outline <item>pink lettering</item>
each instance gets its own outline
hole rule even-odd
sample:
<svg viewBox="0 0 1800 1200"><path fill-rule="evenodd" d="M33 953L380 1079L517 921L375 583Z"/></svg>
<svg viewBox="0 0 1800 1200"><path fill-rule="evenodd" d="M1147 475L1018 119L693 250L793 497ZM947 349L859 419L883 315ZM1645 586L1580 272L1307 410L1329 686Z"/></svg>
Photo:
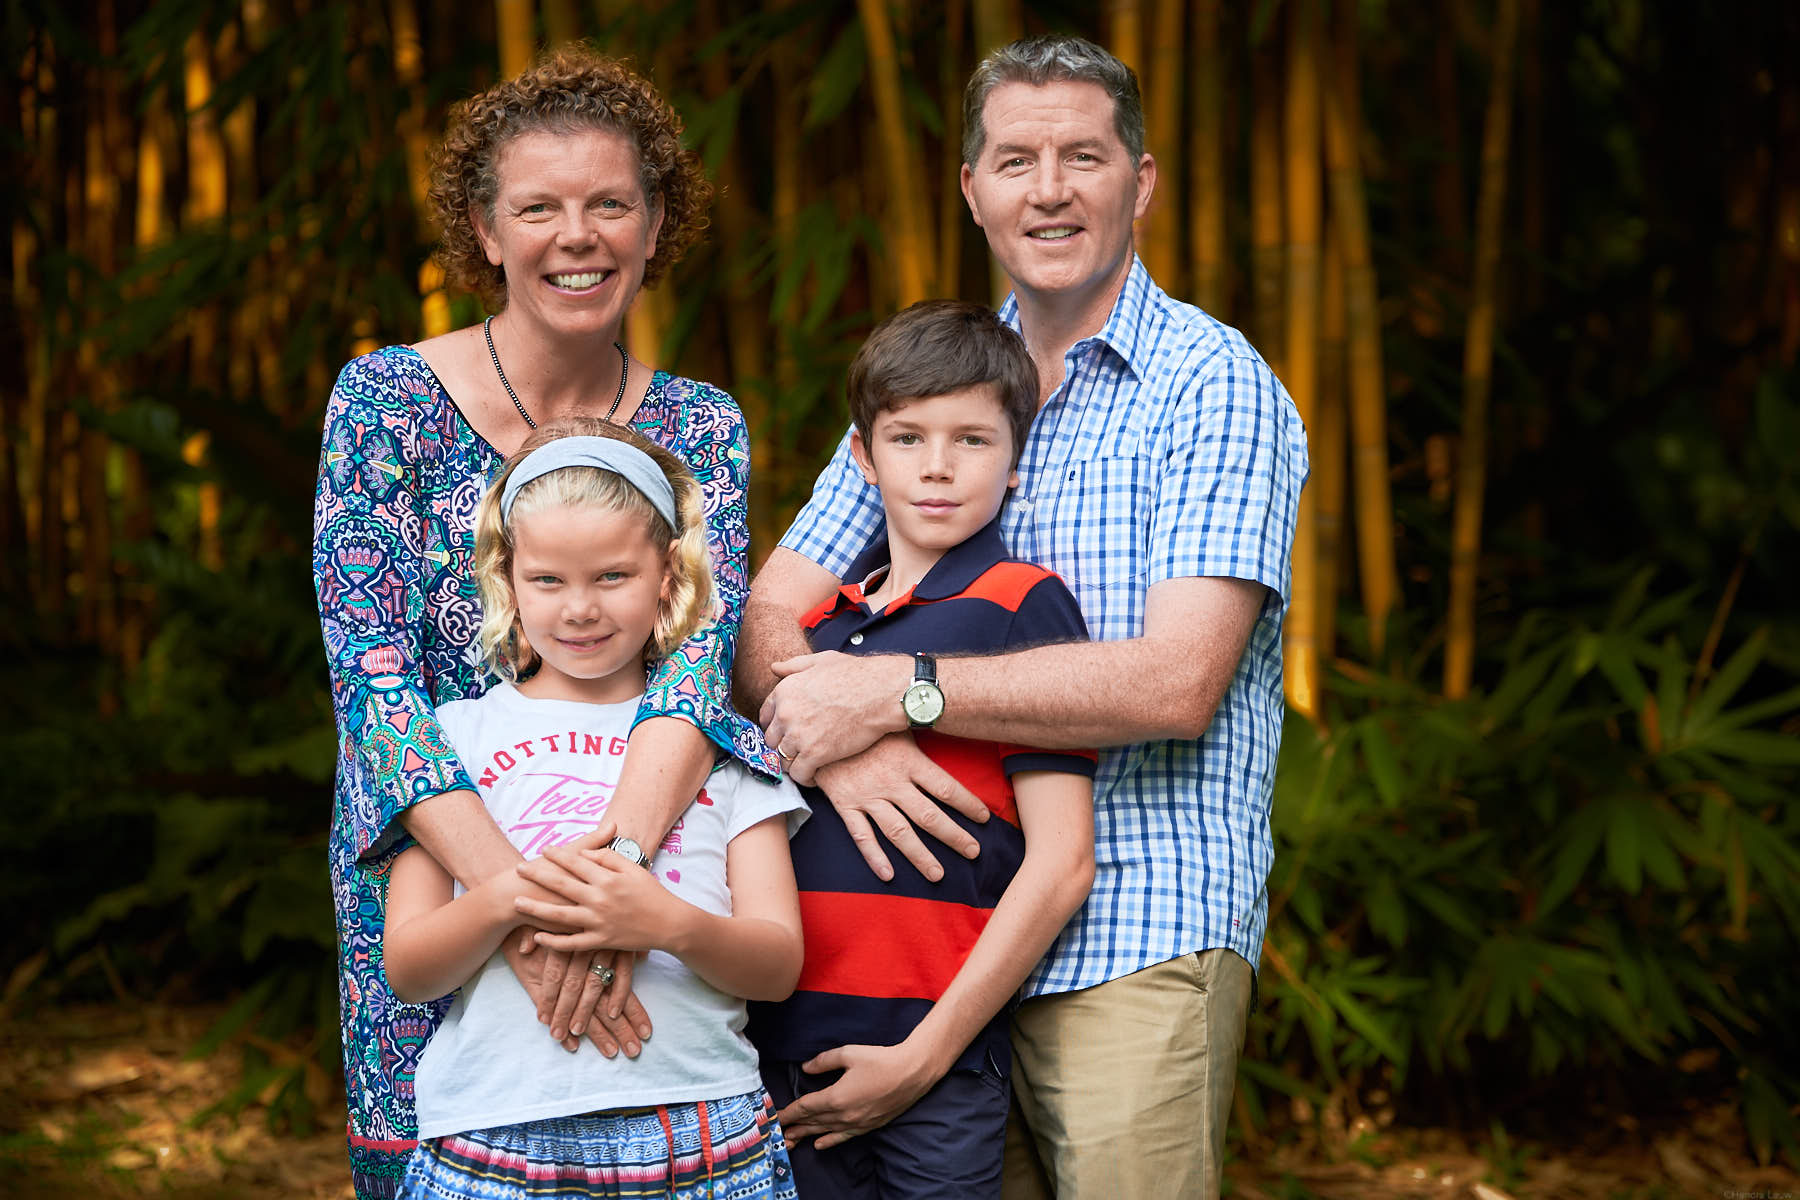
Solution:
<svg viewBox="0 0 1800 1200"><path fill-rule="evenodd" d="M604 752L605 741L603 737L590 734L583 734L583 747L581 753L586 754L600 754Z"/></svg>
<svg viewBox="0 0 1800 1200"><path fill-rule="evenodd" d="M614 756L624 755L626 749L626 740L622 738L614 737L609 744L609 753Z"/></svg>
<svg viewBox="0 0 1800 1200"><path fill-rule="evenodd" d="M502 750L495 753L493 757L494 763L503 771L512 769L515 765L516 761L513 757Z"/></svg>
<svg viewBox="0 0 1800 1200"><path fill-rule="evenodd" d="M528 738L527 740L515 744L515 748L522 750L527 758L534 757L535 753L531 748L531 742Z"/></svg>
<svg viewBox="0 0 1800 1200"><path fill-rule="evenodd" d="M561 735L557 734L546 735L545 740L549 743L550 751L554 753L558 751L557 738Z"/></svg>
<svg viewBox="0 0 1800 1200"><path fill-rule="evenodd" d="M479 787L492 787L497 780L497 774L491 767L484 772L477 782Z"/></svg>

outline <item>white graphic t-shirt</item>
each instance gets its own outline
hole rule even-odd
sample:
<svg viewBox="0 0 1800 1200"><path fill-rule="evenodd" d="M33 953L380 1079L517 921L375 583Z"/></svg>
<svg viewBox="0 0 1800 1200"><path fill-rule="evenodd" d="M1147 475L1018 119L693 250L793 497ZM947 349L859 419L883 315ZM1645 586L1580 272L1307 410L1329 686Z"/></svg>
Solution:
<svg viewBox="0 0 1800 1200"><path fill-rule="evenodd" d="M632 986L655 1026L638 1059L605 1058L585 1039L572 1055L552 1040L523 987L498 952L458 993L447 1018L426 1047L414 1081L421 1139L589 1111L719 1099L760 1088L756 1053L744 1036L745 1002L708 985L672 956L656 950L639 960ZM527 858L592 831L611 802L639 698L608 705L528 698L504 682L480 698L450 703L437 710L443 727L498 825ZM725 916L731 911L724 852L731 838L768 818L785 815L790 834L806 816L805 803L791 783L767 784L730 760L712 773L701 793L674 825L652 861L653 874L671 892L702 909Z"/></svg>

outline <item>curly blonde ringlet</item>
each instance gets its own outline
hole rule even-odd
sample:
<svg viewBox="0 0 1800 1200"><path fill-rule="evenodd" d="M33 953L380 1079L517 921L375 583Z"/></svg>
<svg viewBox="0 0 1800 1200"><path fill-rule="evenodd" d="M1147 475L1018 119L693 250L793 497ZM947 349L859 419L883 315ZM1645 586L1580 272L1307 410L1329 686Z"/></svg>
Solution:
<svg viewBox="0 0 1800 1200"><path fill-rule="evenodd" d="M474 229L477 216L491 224L499 190L498 163L505 145L520 134L542 131L561 135L596 128L619 133L637 147L640 183L647 203L663 211L656 251L646 265L643 283L651 286L698 241L707 226L713 188L704 176L697 153L681 146L682 120L652 84L623 62L602 55L586 44L574 43L546 53L532 68L452 107L445 139L432 155L429 200L440 235L437 257L451 284L476 291L492 304L505 305L506 287L503 270L489 262Z"/></svg>
<svg viewBox="0 0 1800 1200"><path fill-rule="evenodd" d="M558 507L591 507L644 523L647 537L658 547L676 543L667 561L672 581L659 609L645 653L646 662L666 656L716 614L715 594L702 493L698 482L682 459L628 428L598 418L578 418L539 429L518 450L482 498L476 517L475 576L484 615L477 639L486 665L501 678L515 681L535 657L522 645L512 578L514 555L513 521L537 511ZM625 442L649 455L663 471L674 492L680 529L673 531L644 494L618 474L595 467L577 466L555 470L521 487L514 501L510 519L502 519L500 500L511 472L534 450L550 442L570 436L599 437Z"/></svg>

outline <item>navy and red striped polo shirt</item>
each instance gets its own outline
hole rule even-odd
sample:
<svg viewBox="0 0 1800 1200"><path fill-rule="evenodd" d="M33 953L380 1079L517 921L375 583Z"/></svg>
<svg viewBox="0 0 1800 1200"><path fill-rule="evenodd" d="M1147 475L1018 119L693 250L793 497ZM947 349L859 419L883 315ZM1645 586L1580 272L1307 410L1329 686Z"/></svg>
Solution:
<svg viewBox="0 0 1800 1200"><path fill-rule="evenodd" d="M890 853L896 878L884 883L870 870L828 798L817 788L803 788L813 815L791 841L804 933L805 960L795 994L783 1003L751 1003L748 1033L765 1060L804 1061L825 1050L847 1044L894 1045L905 1039L943 993L968 955L1024 858L1024 840L1009 776L1020 771L1051 770L1093 776L1097 756L1092 752L1051 751L916 731L919 748L984 801L993 817L979 825L946 808L948 815L980 841L980 853L973 861L943 850L936 852L946 876L932 884L898 853ZM814 651L960 655L998 653L1040 644L1087 639L1085 624L1073 597L1056 574L1009 557L995 520L941 558L911 591L875 613L863 598L889 560L886 538L877 539L846 571L847 584L803 619ZM1003 1012L964 1050L955 1067L979 1069L987 1057L1005 1071L1011 1061Z"/></svg>

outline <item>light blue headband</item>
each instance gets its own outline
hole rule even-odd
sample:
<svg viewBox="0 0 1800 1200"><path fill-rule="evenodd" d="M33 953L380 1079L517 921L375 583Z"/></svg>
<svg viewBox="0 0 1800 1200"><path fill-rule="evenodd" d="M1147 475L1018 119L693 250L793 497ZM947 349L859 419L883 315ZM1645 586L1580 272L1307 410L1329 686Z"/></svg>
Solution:
<svg viewBox="0 0 1800 1200"><path fill-rule="evenodd" d="M673 489L663 470L647 453L621 440L591 436L572 436L555 440L537 448L515 466L509 475L501 497L501 518L508 521L519 491L526 485L554 471L577 466L596 468L619 475L646 497L675 533L681 532Z"/></svg>

